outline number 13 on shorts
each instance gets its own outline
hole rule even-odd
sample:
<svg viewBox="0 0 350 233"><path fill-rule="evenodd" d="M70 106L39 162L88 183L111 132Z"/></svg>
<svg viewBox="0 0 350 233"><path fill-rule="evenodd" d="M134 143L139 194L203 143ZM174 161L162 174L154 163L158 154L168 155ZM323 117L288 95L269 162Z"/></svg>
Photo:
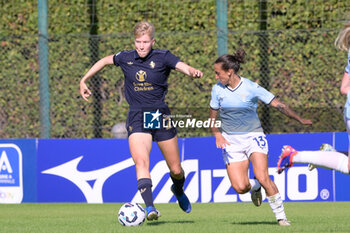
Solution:
<svg viewBox="0 0 350 233"><path fill-rule="evenodd" d="M263 149L264 148L267 146L267 141L265 136L257 136L259 137L254 137L253 139L254 141L257 145L258 146Z"/></svg>

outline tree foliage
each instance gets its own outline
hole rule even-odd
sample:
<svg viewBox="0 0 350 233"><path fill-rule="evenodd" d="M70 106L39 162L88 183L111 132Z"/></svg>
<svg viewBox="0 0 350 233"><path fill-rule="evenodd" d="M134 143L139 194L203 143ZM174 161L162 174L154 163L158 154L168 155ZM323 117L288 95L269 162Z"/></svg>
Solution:
<svg viewBox="0 0 350 233"><path fill-rule="evenodd" d="M212 86L216 83L212 66L217 54L216 6L214 1L205 0L165 1L154 0L148 1L116 1L108 0L96 2L97 21L91 22L91 1L82 0L66 1L49 1L49 63L51 136L55 138L92 138L96 113L95 102L85 103L79 95L79 81L84 74L93 64L93 53L97 54L99 58L133 48L132 30L136 22L149 19L156 27L156 47L168 49L188 64L202 70L205 74L202 79L192 79L177 72L172 72L169 79L169 91L166 99L170 107L179 113L191 113L196 117L204 119L208 117L210 94ZM243 66L240 75L262 84L262 77L268 77L268 84L270 91L300 114L314 119L314 125L310 127L303 127L274 110L269 111L272 128L268 132L301 132L338 131L345 130L342 118L342 107L346 97L340 95L339 88L346 61L346 53L338 51L332 45L343 22L349 15L349 1L330 0L325 2L319 0L267 1L267 31L260 31L259 1L249 1L237 0L228 2L228 43L229 53L233 53L237 48L244 48L247 53L247 62ZM38 29L36 1L13 0L0 2L0 64L2 68L0 75L0 136L4 138L34 138L40 136L40 107L38 63ZM97 75L101 82L99 89L102 106L99 115L102 126L102 137L108 138L112 137L111 129L116 123L125 121L128 109L123 92L123 74L119 68L111 66L104 69ZM180 131L179 136L206 136L211 134L207 131ZM89 35L92 25L97 26L97 35ZM261 70L262 59L268 66L268 70Z"/></svg>

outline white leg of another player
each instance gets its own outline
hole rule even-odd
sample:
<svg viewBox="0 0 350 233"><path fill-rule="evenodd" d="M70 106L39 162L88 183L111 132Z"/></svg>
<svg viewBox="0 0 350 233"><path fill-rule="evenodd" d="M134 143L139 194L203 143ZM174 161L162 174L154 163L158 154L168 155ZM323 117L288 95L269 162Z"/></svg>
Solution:
<svg viewBox="0 0 350 233"><path fill-rule="evenodd" d="M331 169L347 174L349 174L348 162L348 157L342 153L334 151L298 151L298 152L293 158L293 163L306 163L306 164L310 163L318 167L322 167L324 168Z"/></svg>

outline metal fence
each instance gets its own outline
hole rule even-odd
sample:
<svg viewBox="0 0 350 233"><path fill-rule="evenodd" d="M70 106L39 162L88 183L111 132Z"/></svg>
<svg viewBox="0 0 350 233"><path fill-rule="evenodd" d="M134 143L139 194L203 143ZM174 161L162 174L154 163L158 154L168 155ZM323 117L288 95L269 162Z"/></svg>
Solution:
<svg viewBox="0 0 350 233"><path fill-rule="evenodd" d="M132 28L137 21L145 19L154 23L156 27L156 47L169 49L187 63L204 71L204 77L200 80L195 80L173 71L169 79L169 91L166 99L174 114L187 115L205 120L208 116L211 87L216 83L211 63L218 57L217 45L216 2L207 0L165 1L87 1L81 0L73 3L49 2L49 36L48 40L49 52L50 118L52 138L109 138L123 135L121 124L125 121L128 109L123 92L123 75L119 67L107 67L88 82L93 91L93 97L90 103L84 102L79 95L79 82L84 73L99 59L108 55L133 48ZM342 108L346 98L340 95L339 88L346 61L346 54L335 49L333 42L344 21L350 19L350 1L322 1L318 0L300 1L227 1L228 52L232 53L238 48L244 48L247 53L247 62L243 66L240 74L260 84L272 92L302 116L314 119L314 126L304 127L263 104L259 108L259 114L266 133L341 131L346 130L342 118ZM36 4L18 0L13 0L7 3L2 3L3 28L0 35L0 64L2 68L0 77L0 138L40 138L40 99L37 25L30 26L28 22L35 22L34 17L26 13L26 9L36 9ZM209 129L179 129L179 136L210 136Z"/></svg>

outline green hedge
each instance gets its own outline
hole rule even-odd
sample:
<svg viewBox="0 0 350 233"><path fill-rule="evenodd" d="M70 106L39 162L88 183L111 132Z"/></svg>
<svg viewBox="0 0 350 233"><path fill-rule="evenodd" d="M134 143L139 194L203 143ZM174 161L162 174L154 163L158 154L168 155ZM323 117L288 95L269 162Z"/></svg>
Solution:
<svg viewBox="0 0 350 233"><path fill-rule="evenodd" d="M202 70L204 74L204 78L194 80L177 72L172 72L169 79L169 91L166 99L170 107L179 112L191 112L195 116L204 119L208 117L208 109L211 88L216 82L212 68L213 62L217 57L216 22L216 2L211 0L161 1L111 1L97 1L96 9L98 22L97 36L98 42L89 47L90 17L88 0L66 1L49 1L49 56L51 137L56 138L75 138L112 137L111 130L114 124L125 121L128 107L123 95L123 75L119 67L107 67L97 75L101 81L100 87L102 110L96 116L95 101L88 103L82 100L79 94L79 81L96 58L91 57L92 52L97 53L99 58L127 49L133 49L132 30L136 22L146 19L154 23L156 27L156 47L169 49L187 63ZM272 126L268 132L302 132L343 131L342 110L345 97L340 95L339 88L346 61L347 53L337 51L332 44L348 13L343 10L349 8L349 1L330 0L326 2L318 0L268 1L267 8L267 30L264 35L259 29L259 1L228 1L228 46L230 54L241 47L247 51L247 63L243 65L241 75L265 85L263 76L268 77L270 90L303 116L311 117L314 121L314 125L310 127L301 126L275 110L271 110L269 120ZM13 0L0 3L0 65L2 69L0 73L0 138L33 138L40 137L40 111L38 63L37 8L36 1ZM206 136L211 134L207 131L180 131L179 136ZM101 135L97 136L94 132L96 125L96 117L100 119ZM260 69L262 58L268 65L267 73L261 73ZM266 54L261 54L260 44L261 38L266 49ZM90 87L95 85L91 80Z"/></svg>

